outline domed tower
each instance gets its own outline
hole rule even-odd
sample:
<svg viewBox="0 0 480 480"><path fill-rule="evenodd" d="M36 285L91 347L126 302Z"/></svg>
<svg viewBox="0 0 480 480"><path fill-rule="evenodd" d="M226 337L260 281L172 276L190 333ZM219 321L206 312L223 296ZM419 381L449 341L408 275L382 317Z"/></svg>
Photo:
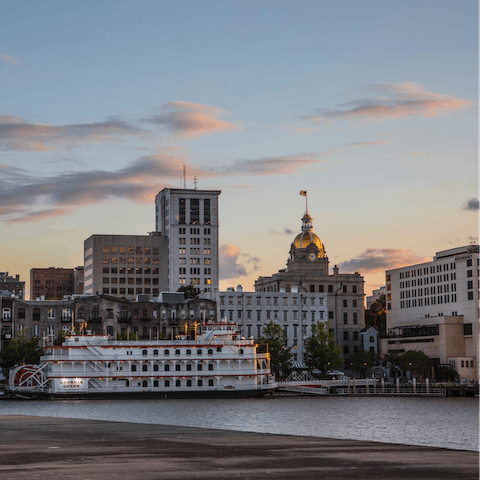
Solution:
<svg viewBox="0 0 480 480"><path fill-rule="evenodd" d="M307 210L302 219L301 233L297 235L291 245L290 252L290 256L287 262L287 268L288 272L304 272L315 273L319 275L328 275L328 258L326 254L325 248L319 237L313 231L312 219Z"/></svg>

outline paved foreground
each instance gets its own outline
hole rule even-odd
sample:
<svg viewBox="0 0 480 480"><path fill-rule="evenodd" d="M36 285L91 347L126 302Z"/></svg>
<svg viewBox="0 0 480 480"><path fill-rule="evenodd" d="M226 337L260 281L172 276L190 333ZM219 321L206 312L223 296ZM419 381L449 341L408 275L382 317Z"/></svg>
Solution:
<svg viewBox="0 0 480 480"><path fill-rule="evenodd" d="M398 445L359 441L263 434L157 425L150 425L41 417L0 415L0 476L1 480L42 479L120 480L125 479L149 480L154 479L269 479L390 479L479 479L478 452L458 451L436 448Z"/></svg>

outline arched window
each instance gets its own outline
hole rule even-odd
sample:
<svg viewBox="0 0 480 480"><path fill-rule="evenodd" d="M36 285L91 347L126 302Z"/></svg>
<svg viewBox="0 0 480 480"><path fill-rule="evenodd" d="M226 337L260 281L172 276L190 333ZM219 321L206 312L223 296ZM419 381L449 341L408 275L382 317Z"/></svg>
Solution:
<svg viewBox="0 0 480 480"><path fill-rule="evenodd" d="M145 348L143 351L142 349L142 354L143 356L147 356L147 351Z"/></svg>
<svg viewBox="0 0 480 480"><path fill-rule="evenodd" d="M10 320L11 318L11 309L9 308L3 308L2 313L2 319L5 320Z"/></svg>
<svg viewBox="0 0 480 480"><path fill-rule="evenodd" d="M177 364L175 367L175 371L180 371L181 369L180 364Z"/></svg>
<svg viewBox="0 0 480 480"><path fill-rule="evenodd" d="M213 350L212 349L208 349L208 355L213 355Z"/></svg>
<svg viewBox="0 0 480 480"><path fill-rule="evenodd" d="M143 388L148 387L148 381L146 380L145 379L142 383L142 386L145 387Z"/></svg>
<svg viewBox="0 0 480 480"><path fill-rule="evenodd" d="M165 349L164 354L165 356L169 356L169 350L167 349Z"/></svg>
<svg viewBox="0 0 480 480"><path fill-rule="evenodd" d="M192 385L192 381L191 380L187 380L187 387L191 387Z"/></svg>
<svg viewBox="0 0 480 480"><path fill-rule="evenodd" d="M154 380L154 384L153 385L154 387L158 387L159 385L159 384L158 380Z"/></svg>
<svg viewBox="0 0 480 480"><path fill-rule="evenodd" d="M166 364L164 368L165 371L169 371L170 369L170 365Z"/></svg>
<svg viewBox="0 0 480 480"><path fill-rule="evenodd" d="M191 371L192 369L192 368L191 364L187 364L186 369L187 371Z"/></svg>
<svg viewBox="0 0 480 480"><path fill-rule="evenodd" d="M203 370L203 365L202 364L198 364L197 369L198 370Z"/></svg>
<svg viewBox="0 0 480 480"><path fill-rule="evenodd" d="M197 385L198 386L200 387L203 386L203 382L200 378L200 380L198 380Z"/></svg>
<svg viewBox="0 0 480 480"><path fill-rule="evenodd" d="M374 337L372 336L370 336L369 342L372 343L374 343Z"/></svg>
<svg viewBox="0 0 480 480"><path fill-rule="evenodd" d="M180 387L181 385L181 381L180 380L176 380L176 387Z"/></svg>
<svg viewBox="0 0 480 480"><path fill-rule="evenodd" d="M244 354L244 350L243 349L239 349L239 355L243 355Z"/></svg>
<svg viewBox="0 0 480 480"><path fill-rule="evenodd" d="M148 371L148 366L149 365L146 364L142 365L142 371Z"/></svg>
<svg viewBox="0 0 480 480"><path fill-rule="evenodd" d="M53 308L49 308L51 309L48 309L48 319L52 319L55 318L55 310Z"/></svg>
<svg viewBox="0 0 480 480"><path fill-rule="evenodd" d="M208 370L210 370L210 371L214 369L213 363L212 365L211 362L208 366Z"/></svg>
<svg viewBox="0 0 480 480"><path fill-rule="evenodd" d="M132 365L131 367L131 371L136 371L136 365Z"/></svg>
<svg viewBox="0 0 480 480"><path fill-rule="evenodd" d="M180 355L180 349L176 349L175 351L175 355Z"/></svg>
<svg viewBox="0 0 480 480"><path fill-rule="evenodd" d="M210 379L209 382L209 386L214 386L214 383L212 379Z"/></svg>
<svg viewBox="0 0 480 480"><path fill-rule="evenodd" d="M170 385L170 381L169 380L165 380L165 387L169 387Z"/></svg>
<svg viewBox="0 0 480 480"><path fill-rule="evenodd" d="M159 369L158 363L157 365L156 363L153 367L154 372L155 371L158 371Z"/></svg>
<svg viewBox="0 0 480 480"><path fill-rule="evenodd" d="M191 350L189 349L186 350L186 355L191 355Z"/></svg>
<svg viewBox="0 0 480 480"><path fill-rule="evenodd" d="M154 350L153 353L154 356L158 356L158 350Z"/></svg>
<svg viewBox="0 0 480 480"><path fill-rule="evenodd" d="M202 355L202 349L197 349L197 355Z"/></svg>

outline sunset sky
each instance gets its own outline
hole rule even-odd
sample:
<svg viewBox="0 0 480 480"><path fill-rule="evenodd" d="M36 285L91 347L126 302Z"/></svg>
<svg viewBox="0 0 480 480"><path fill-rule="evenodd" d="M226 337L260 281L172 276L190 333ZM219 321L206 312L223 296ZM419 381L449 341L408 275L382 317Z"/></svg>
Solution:
<svg viewBox="0 0 480 480"><path fill-rule="evenodd" d="M154 196L165 187L179 188L183 163L187 168L187 186L192 189L194 175L200 189L220 189L221 289L239 284L249 291L258 275L269 275L285 267L291 241L300 230L306 200L298 192L306 189L314 230L325 245L331 266L338 264L342 273L358 271L365 276L367 294L384 284L384 269L431 259L435 252L478 241L478 5L474 0L357 1L145 1L60 1L11 2L3 5L0 20L0 80L2 102L0 106L0 268L28 282L30 267L73 267L83 264L83 241L92 234L144 234L154 230Z"/></svg>

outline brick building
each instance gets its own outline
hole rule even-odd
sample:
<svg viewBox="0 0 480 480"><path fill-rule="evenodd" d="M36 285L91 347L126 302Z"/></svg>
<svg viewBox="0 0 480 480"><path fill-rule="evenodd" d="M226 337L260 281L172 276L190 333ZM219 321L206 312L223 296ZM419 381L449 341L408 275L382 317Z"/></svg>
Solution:
<svg viewBox="0 0 480 480"><path fill-rule="evenodd" d="M71 295L75 292L74 269L68 269L52 267L47 268L32 268L30 271L30 299L34 300L34 299L43 297L45 299L62 299L64 295Z"/></svg>

